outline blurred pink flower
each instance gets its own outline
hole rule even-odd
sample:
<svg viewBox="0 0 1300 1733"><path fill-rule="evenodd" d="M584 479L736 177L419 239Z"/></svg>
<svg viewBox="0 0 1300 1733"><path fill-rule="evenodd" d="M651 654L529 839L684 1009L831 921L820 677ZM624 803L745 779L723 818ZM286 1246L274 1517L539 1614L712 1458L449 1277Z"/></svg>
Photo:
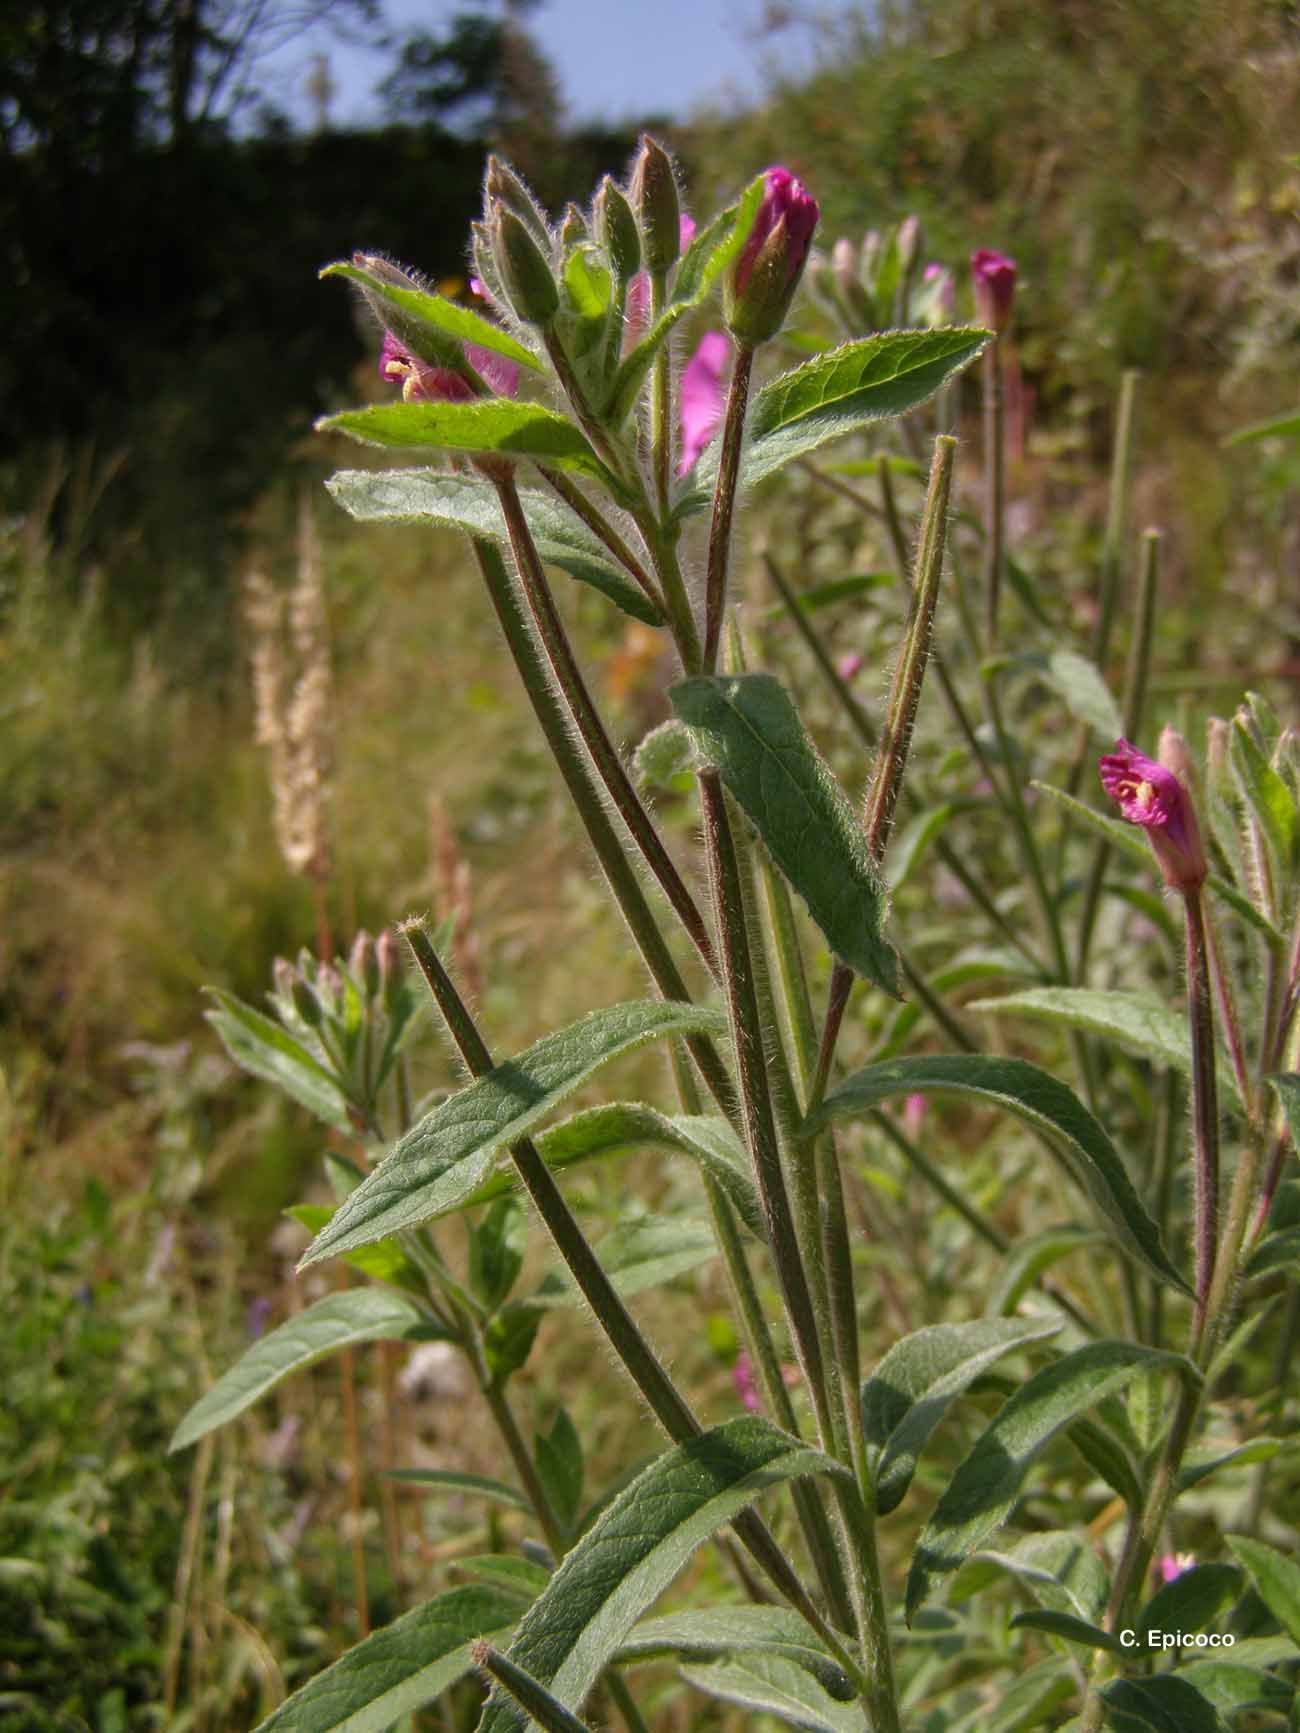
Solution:
<svg viewBox="0 0 1300 1733"><path fill-rule="evenodd" d="M684 477L693 467L714 436L722 420L724 406L723 375L731 356L731 343L721 332L706 332L682 373L680 393L680 427L682 448L677 474Z"/></svg>
<svg viewBox="0 0 1300 1733"><path fill-rule="evenodd" d="M1143 755L1125 739L1118 740L1114 753L1101 757L1099 764L1100 777L1106 794L1119 805L1122 818L1145 829L1163 875L1168 885L1182 892L1196 891L1206 879L1208 868L1195 810L1188 790L1172 769Z"/></svg>
<svg viewBox="0 0 1300 1733"><path fill-rule="evenodd" d="M1196 1561L1195 1555L1189 1552L1162 1555L1159 1561L1158 1570L1162 1582L1167 1584L1173 1581L1193 1567Z"/></svg>
<svg viewBox="0 0 1300 1733"><path fill-rule="evenodd" d="M759 1412L762 1407L755 1382L751 1358L743 1349L738 1354L732 1368L732 1378L734 1386L743 1406L750 1412Z"/></svg>
<svg viewBox="0 0 1300 1733"><path fill-rule="evenodd" d="M926 1110L926 1096L921 1093L911 1093L905 1097L903 1111L904 1128L909 1136L914 1138L919 1134Z"/></svg>
<svg viewBox="0 0 1300 1733"><path fill-rule="evenodd" d="M970 255L977 317L982 324L997 333L1004 331L1009 325L1017 278L1017 265L1015 260L994 250L982 248Z"/></svg>
<svg viewBox="0 0 1300 1733"><path fill-rule="evenodd" d="M840 679L846 683L852 681L863 668L865 659L860 652L850 652L839 658L836 664L836 671Z"/></svg>

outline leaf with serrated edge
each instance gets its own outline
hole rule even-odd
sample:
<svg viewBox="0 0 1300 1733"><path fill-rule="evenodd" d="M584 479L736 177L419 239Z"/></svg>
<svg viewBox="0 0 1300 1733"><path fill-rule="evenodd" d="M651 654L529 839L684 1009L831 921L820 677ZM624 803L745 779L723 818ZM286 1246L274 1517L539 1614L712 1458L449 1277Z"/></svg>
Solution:
<svg viewBox="0 0 1300 1733"><path fill-rule="evenodd" d="M188 1445L238 1415L287 1376L343 1348L372 1340L404 1340L423 1331L427 1317L415 1303L396 1292L374 1286L336 1293L320 1300L255 1342L188 1412L174 1432L169 1448L174 1451Z"/></svg>
<svg viewBox="0 0 1300 1733"><path fill-rule="evenodd" d="M617 485L580 430L562 416L540 404L497 398L486 398L469 401L398 401L343 412L318 420L316 431L344 433L362 443L397 449L433 448L442 450L487 453L541 461L577 471L612 487Z"/></svg>
<svg viewBox="0 0 1300 1733"><path fill-rule="evenodd" d="M520 1599L488 1586L466 1586L436 1597L364 1639L286 1700L256 1729L256 1733L384 1733L406 1716L423 1707L472 1669L472 1644L481 1637L500 1643L520 1615Z"/></svg>
<svg viewBox="0 0 1300 1733"><path fill-rule="evenodd" d="M342 1130L351 1130L345 1099L330 1074L281 1024L221 989L208 988L220 1008L204 1013L237 1066L276 1086L325 1123Z"/></svg>
<svg viewBox="0 0 1300 1733"><path fill-rule="evenodd" d="M1115 1341L1091 1343L1041 1369L1010 1397L958 1468L921 1536L908 1577L906 1600L908 1623L929 1594L935 1579L956 1569L1005 1519L1015 1503L1030 1466L1052 1437L1108 1394L1119 1389L1140 1372L1166 1368L1188 1375L1193 1368L1182 1356Z"/></svg>
<svg viewBox="0 0 1300 1733"><path fill-rule="evenodd" d="M850 1701L855 1694L851 1681L829 1654L819 1646L805 1621L796 1613L776 1606L737 1606L682 1611L640 1621L623 1642L616 1658L619 1665L634 1665L672 1655L699 1662L721 1656L760 1651L793 1661L810 1673L838 1701Z"/></svg>
<svg viewBox="0 0 1300 1733"><path fill-rule="evenodd" d="M719 1116L664 1115L641 1103L611 1103L583 1110L537 1135L537 1150L548 1167L557 1172L594 1159L616 1158L654 1145L692 1157L723 1189L751 1233L760 1239L766 1234L749 1156L730 1124ZM493 1174L455 1209L473 1207L519 1188L518 1174L508 1168Z"/></svg>
<svg viewBox="0 0 1300 1733"><path fill-rule="evenodd" d="M325 485L343 509L359 521L412 522L430 523L500 542L506 540L506 529L495 487L482 476L453 474L415 467L396 470L348 470L337 472ZM662 624L662 614L648 596L622 572L595 536L558 500L535 489L520 488L520 499L541 560L601 592L624 612L651 626Z"/></svg>
<svg viewBox="0 0 1300 1733"><path fill-rule="evenodd" d="M641 1616L677 1575L695 1549L770 1486L806 1475L845 1473L840 1465L786 1435L756 1415L731 1420L665 1453L619 1495L564 1559L547 1588L522 1621L508 1654L575 1712ZM504 1733L523 1724L518 1709L498 1691L492 1692L477 1733Z"/></svg>
<svg viewBox="0 0 1300 1733"><path fill-rule="evenodd" d="M681 1002L635 1001L590 1013L565 1029L542 1038L522 1054L502 1063L437 1106L404 1135L380 1164L348 1198L301 1259L300 1268L418 1224L468 1198L487 1175L498 1156L535 1127L607 1062L656 1040L695 1033L721 1034L725 1025L719 1013Z"/></svg>
<svg viewBox="0 0 1300 1733"><path fill-rule="evenodd" d="M886 894L868 853L862 829L846 795L816 750L784 688L768 674L719 677L697 676L680 682L668 691L675 713L689 729L702 760L716 768L726 788L756 828L774 861L804 902L836 955L873 983L897 998L897 959L881 933L887 910Z"/></svg>
<svg viewBox="0 0 1300 1733"><path fill-rule="evenodd" d="M921 1451L953 1401L990 1365L1020 1346L1052 1336L1061 1329L1059 1319L994 1319L958 1324L939 1324L923 1328L896 1342L864 1384L861 1396L866 1443L881 1453L875 1474L878 1513L887 1514L901 1502L912 1480Z"/></svg>
<svg viewBox="0 0 1300 1733"><path fill-rule="evenodd" d="M1190 1291L1163 1249L1158 1230L1133 1187L1123 1163L1103 1128L1066 1085L1029 1062L1013 1058L963 1054L898 1058L851 1075L805 1123L804 1135L811 1135L836 1119L858 1116L893 1096L946 1091L974 1095L996 1103L1046 1135L1072 1178L1088 1193L1113 1227L1120 1243L1152 1272L1184 1292Z"/></svg>
<svg viewBox="0 0 1300 1733"><path fill-rule="evenodd" d="M976 1000L965 1007L969 1011L1000 1015L1005 1013L1079 1030L1113 1042L1154 1062L1187 1074L1190 1070L1190 1043L1186 1016L1171 1011L1150 994L1138 992L1059 987L1043 987L1019 991L1002 998ZM1229 1066L1220 1051L1219 1068L1224 1086L1236 1096L1236 1086Z"/></svg>
<svg viewBox="0 0 1300 1733"><path fill-rule="evenodd" d="M754 1654L708 1666L685 1666L680 1670L685 1681L710 1696L758 1714L769 1714L807 1733L863 1733L862 1709L837 1702L792 1660L773 1654Z"/></svg>
<svg viewBox="0 0 1300 1733"><path fill-rule="evenodd" d="M1249 1575L1256 1590L1274 1617L1295 1643L1300 1646L1300 1563L1272 1546L1243 1535L1229 1534L1227 1538L1229 1546Z"/></svg>
<svg viewBox="0 0 1300 1733"><path fill-rule="evenodd" d="M861 430L874 420L903 414L924 402L980 353L990 338L983 329L953 327L935 331L889 331L826 352L773 380L756 395L748 426L748 445L741 463L741 485L752 485L830 441Z"/></svg>

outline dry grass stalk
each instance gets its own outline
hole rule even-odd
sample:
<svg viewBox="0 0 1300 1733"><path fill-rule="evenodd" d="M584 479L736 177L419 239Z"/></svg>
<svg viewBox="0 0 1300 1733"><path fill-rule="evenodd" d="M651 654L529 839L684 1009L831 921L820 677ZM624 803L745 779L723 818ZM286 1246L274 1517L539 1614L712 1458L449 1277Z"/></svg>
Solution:
<svg viewBox="0 0 1300 1733"><path fill-rule="evenodd" d="M430 841L435 909L440 920L450 916L453 922L452 952L462 987L472 1000L481 999L482 969L478 940L473 927L472 876L469 864L461 855L451 819L441 798L435 793L429 799Z"/></svg>

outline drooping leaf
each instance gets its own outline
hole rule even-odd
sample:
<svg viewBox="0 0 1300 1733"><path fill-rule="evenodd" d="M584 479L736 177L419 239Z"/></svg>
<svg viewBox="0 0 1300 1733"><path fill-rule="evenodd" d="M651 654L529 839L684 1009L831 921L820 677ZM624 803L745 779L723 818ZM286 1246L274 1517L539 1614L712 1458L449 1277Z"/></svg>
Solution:
<svg viewBox="0 0 1300 1733"><path fill-rule="evenodd" d="M539 1134L536 1148L548 1166L557 1172L596 1159L615 1158L653 1146L689 1156L725 1191L750 1232L762 1239L765 1231L748 1153L727 1121L716 1115L664 1115L641 1103L611 1103L583 1110ZM518 1178L510 1168L495 1173L464 1202L464 1207L490 1200L518 1186Z"/></svg>
<svg viewBox="0 0 1300 1733"><path fill-rule="evenodd" d="M346 1131L351 1129L345 1097L325 1067L280 1024L221 989L208 988L219 1008L205 1013L233 1061L243 1069L278 1087L327 1125Z"/></svg>
<svg viewBox="0 0 1300 1733"><path fill-rule="evenodd" d="M701 759L716 768L726 788L756 828L774 861L801 897L836 955L876 985L897 998L897 958L881 934L886 912L886 896L867 850L864 835L850 802L809 739L787 694L776 680L764 673L722 677L697 676L678 683L668 693L676 715L688 726Z"/></svg>
<svg viewBox="0 0 1300 1733"><path fill-rule="evenodd" d="M954 1577L949 1597L950 1605L958 1605L1003 1573L1013 1576L1045 1609L1072 1614L1095 1626L1104 1615L1110 1589L1109 1574L1090 1539L1063 1530L1053 1533L1031 1534L1002 1549L981 1549L972 1556Z"/></svg>
<svg viewBox="0 0 1300 1733"><path fill-rule="evenodd" d="M1226 1537L1230 1547L1248 1574L1256 1590L1274 1617L1293 1642L1300 1646L1300 1563L1272 1546L1244 1535L1230 1534Z"/></svg>
<svg viewBox="0 0 1300 1733"><path fill-rule="evenodd" d="M708 1661L719 1657L759 1652L791 1660L813 1675L834 1700L849 1701L854 1695L854 1687L837 1663L818 1645L804 1619L791 1611L776 1606L738 1605L675 1613L643 1620L625 1637L616 1657L621 1666L677 1654L687 1661Z"/></svg>
<svg viewBox="0 0 1300 1733"><path fill-rule="evenodd" d="M675 1279L718 1255L718 1245L709 1222L687 1217L647 1216L618 1225L594 1246L595 1253L618 1293L625 1298ZM537 1305L580 1305L583 1301L565 1266L561 1265L550 1271L532 1297Z"/></svg>
<svg viewBox="0 0 1300 1733"><path fill-rule="evenodd" d="M820 1110L804 1124L809 1135L835 1119L858 1116L892 1096L946 1091L973 1095L1005 1108L1047 1136L1071 1177L1086 1191L1111 1224L1121 1245L1162 1279L1186 1293L1189 1289L1167 1256L1156 1227L1134 1189L1122 1161L1103 1128L1066 1085L1029 1062L1013 1058L962 1054L894 1059L855 1073L826 1099Z"/></svg>
<svg viewBox="0 0 1300 1733"><path fill-rule="evenodd" d="M933 331L886 331L822 353L770 382L755 397L748 426L748 444L741 463L741 485L750 486L833 440L861 431L874 421L906 413L926 401L985 347L990 334L975 328L951 327ZM700 484L710 487L716 458L704 458Z"/></svg>
<svg viewBox="0 0 1300 1733"><path fill-rule="evenodd" d="M1039 1630L1090 1649L1099 1649L1119 1654L1127 1653L1118 1639L1103 1629L1068 1612L1043 1609L1026 1611L1016 1614L1011 1621L1011 1628Z"/></svg>
<svg viewBox="0 0 1300 1733"><path fill-rule="evenodd" d="M1236 1566L1221 1562L1209 1562L1192 1566L1161 1586L1142 1609L1135 1622L1141 1646L1146 1649L1148 1633L1156 1631L1194 1633L1203 1629L1236 1599L1242 1581L1241 1572Z"/></svg>
<svg viewBox="0 0 1300 1733"><path fill-rule="evenodd" d="M1164 1368L1190 1376L1194 1369L1183 1357L1118 1341L1092 1342L1041 1369L1009 1398L956 1471L920 1539L908 1578L906 1600L908 1620L928 1596L936 1579L956 1569L1004 1520L1014 1505L1032 1462L1056 1433L1139 1373Z"/></svg>
<svg viewBox="0 0 1300 1733"><path fill-rule="evenodd" d="M1063 987L1044 987L1018 991L1003 998L974 1001L965 1008L969 1011L1022 1016L1027 1019L1077 1029L1113 1042L1159 1065L1169 1066L1185 1074L1190 1072L1190 1042L1186 1016L1175 1013L1148 993ZM1229 1066L1220 1054L1220 1071L1224 1086L1236 1095L1236 1086Z"/></svg>
<svg viewBox="0 0 1300 1733"><path fill-rule="evenodd" d="M1056 648L1015 657L1008 665L1010 669L1031 674L1059 696L1072 716L1089 727L1109 744L1123 734L1123 723L1118 707L1095 663L1071 650Z"/></svg>
<svg viewBox="0 0 1300 1733"><path fill-rule="evenodd" d="M768 1714L807 1733L863 1733L862 1709L835 1700L797 1663L778 1654L754 1654L709 1665L688 1665L680 1669L685 1680L707 1695L757 1714Z"/></svg>
<svg viewBox="0 0 1300 1733"><path fill-rule="evenodd" d="M436 1597L358 1643L286 1700L256 1728L256 1733L381 1733L430 1702L472 1669L471 1647L478 1638L502 1639L520 1615L520 1600L490 1587L466 1586Z"/></svg>
<svg viewBox="0 0 1300 1733"><path fill-rule="evenodd" d="M435 449L533 459L589 476L621 496L622 490L579 429L564 417L540 404L503 398L482 398L469 401L396 401L343 412L318 420L317 431L344 433L362 443L393 449Z"/></svg>
<svg viewBox="0 0 1300 1733"><path fill-rule="evenodd" d="M325 267L319 276L345 278L364 288L369 296L396 310L404 317L457 344L469 343L498 354L534 371L540 370L541 364L537 356L500 326L483 317L472 309L453 302L440 295L406 285L394 284L351 262L340 261Z"/></svg>
<svg viewBox="0 0 1300 1733"><path fill-rule="evenodd" d="M1300 1439L1285 1439L1261 1437L1236 1446L1211 1448L1188 1454L1178 1475L1176 1485L1180 1493L1226 1468L1248 1466L1271 1460L1280 1454L1290 1454L1300 1450Z"/></svg>
<svg viewBox="0 0 1300 1733"><path fill-rule="evenodd" d="M869 1449L879 1453L875 1471L878 1513L885 1515L900 1503L911 1483L921 1451L951 1404L986 1369L1004 1355L1023 1345L1050 1337L1060 1329L1059 1319L993 1319L924 1327L896 1343L865 1382L861 1394L864 1430Z"/></svg>
<svg viewBox="0 0 1300 1733"><path fill-rule="evenodd" d="M1107 1704L1108 1724L1122 1733L1149 1729L1153 1733L1226 1733L1223 1723L1211 1703L1184 1678L1166 1673L1142 1679L1122 1678L1103 1686L1100 1694Z"/></svg>
<svg viewBox="0 0 1300 1733"><path fill-rule="evenodd" d="M444 1101L417 1123L348 1199L303 1256L300 1268L415 1225L466 1200L484 1180L500 1154L532 1129L606 1063L653 1040L694 1033L721 1033L725 1024L718 1013L683 1003L643 1000L592 1012L567 1028L542 1038L518 1057L505 1062Z"/></svg>
<svg viewBox="0 0 1300 1733"><path fill-rule="evenodd" d="M387 1478L415 1485L482 1496L492 1501L505 1504L529 1512L532 1508L522 1493L506 1484L491 1478L457 1471L429 1469L392 1469L386 1471Z"/></svg>
<svg viewBox="0 0 1300 1733"><path fill-rule="evenodd" d="M419 1306L401 1294L383 1287L355 1288L325 1297L257 1340L188 1412L176 1429L169 1447L173 1451L187 1446L246 1409L287 1376L343 1348L367 1341L408 1339L427 1333L429 1320Z"/></svg>
<svg viewBox="0 0 1300 1733"><path fill-rule="evenodd" d="M396 470L342 470L325 484L342 508L359 521L421 522L461 531L469 535L504 543L506 531L495 488L484 476L446 473L421 467ZM599 591L628 615L652 626L662 624L662 615L652 600L622 571L598 539L557 498L534 488L519 488L521 502L541 560Z"/></svg>
<svg viewBox="0 0 1300 1733"><path fill-rule="evenodd" d="M664 1454L618 1496L567 1555L544 1592L525 1617L508 1652L567 1707L575 1711L643 1613L674 1578L696 1547L772 1485L811 1473L843 1473L839 1465L784 1434L756 1415L730 1421ZM481 1720L479 1733L501 1733L522 1723L515 1706L494 1691Z"/></svg>

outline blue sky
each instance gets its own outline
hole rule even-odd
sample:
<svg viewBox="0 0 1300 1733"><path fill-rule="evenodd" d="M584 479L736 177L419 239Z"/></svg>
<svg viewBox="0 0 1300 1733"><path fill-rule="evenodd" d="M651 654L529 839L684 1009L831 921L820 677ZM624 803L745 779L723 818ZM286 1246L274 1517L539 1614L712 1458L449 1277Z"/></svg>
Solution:
<svg viewBox="0 0 1300 1733"><path fill-rule="evenodd" d="M821 0L819 7L783 4L781 0L546 0L527 23L558 74L572 120L617 119L657 112L683 116L702 104L742 105L756 99L766 84L765 66L789 75L813 64L819 36L813 13L844 13L848 0ZM371 91L392 64L390 55L336 42L325 35L300 37L267 62L264 81L274 101L302 121L309 110L303 91L314 51L327 52L336 92L330 112L334 126L362 125L378 117ZM423 27L437 31L456 9L469 9L466 0L387 0L385 13L398 36ZM775 32L763 33L764 18L778 14L803 18Z"/></svg>

